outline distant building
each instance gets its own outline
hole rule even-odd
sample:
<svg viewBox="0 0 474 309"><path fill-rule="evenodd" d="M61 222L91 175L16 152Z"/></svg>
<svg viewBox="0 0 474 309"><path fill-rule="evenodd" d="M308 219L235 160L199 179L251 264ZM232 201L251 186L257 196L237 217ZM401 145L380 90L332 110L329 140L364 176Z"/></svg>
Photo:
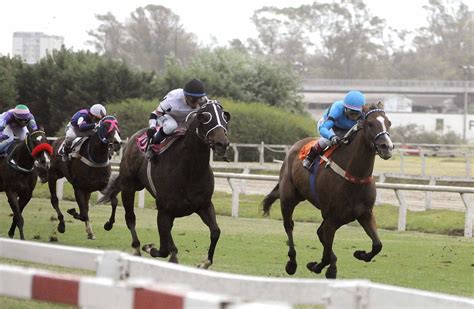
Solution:
<svg viewBox="0 0 474 309"><path fill-rule="evenodd" d="M13 32L13 50L12 52L13 56L20 56L26 63L33 64L37 62L48 54L52 53L53 50L57 50L61 48L64 43L64 38L60 36L47 35L41 32Z"/></svg>

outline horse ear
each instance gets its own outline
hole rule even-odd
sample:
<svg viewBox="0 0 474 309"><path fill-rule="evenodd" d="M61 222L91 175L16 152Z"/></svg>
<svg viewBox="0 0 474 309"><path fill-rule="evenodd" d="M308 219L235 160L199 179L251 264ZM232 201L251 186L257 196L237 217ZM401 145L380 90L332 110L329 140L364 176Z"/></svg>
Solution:
<svg viewBox="0 0 474 309"><path fill-rule="evenodd" d="M377 108L380 109L384 109L384 105L382 101L378 101L376 105Z"/></svg>
<svg viewBox="0 0 474 309"><path fill-rule="evenodd" d="M229 112L225 111L223 112L223 116L226 122L229 122L231 118L231 116Z"/></svg>

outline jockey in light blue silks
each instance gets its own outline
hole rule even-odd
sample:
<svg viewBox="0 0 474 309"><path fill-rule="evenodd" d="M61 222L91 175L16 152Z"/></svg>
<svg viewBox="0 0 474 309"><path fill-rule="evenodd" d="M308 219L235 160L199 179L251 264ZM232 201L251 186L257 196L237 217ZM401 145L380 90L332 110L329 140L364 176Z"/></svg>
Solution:
<svg viewBox="0 0 474 309"><path fill-rule="evenodd" d="M342 101L335 101L325 112L319 121L317 126L320 136L320 138L312 148L307 156L303 161L303 166L308 169L312 166L313 162L318 155L322 154L327 147L337 144L340 140L357 122L362 116L362 108L366 102L365 97L360 91L349 91Z"/></svg>
<svg viewBox="0 0 474 309"><path fill-rule="evenodd" d="M183 88L174 89L167 94L154 111L150 114L149 123L149 128L147 131L147 135L152 145L153 144L158 144L177 129L185 120L189 113L193 111L197 111L207 100L207 98L203 83L197 79L192 79L185 84ZM152 147L148 147L146 155L148 159L153 158L154 154ZM161 127L157 132L156 127L159 124Z"/></svg>
<svg viewBox="0 0 474 309"><path fill-rule="evenodd" d="M15 137L20 140L24 140L28 131L34 131L38 129L34 116L30 112L26 105L20 104L4 113L0 114L0 154L5 153L13 142Z"/></svg>

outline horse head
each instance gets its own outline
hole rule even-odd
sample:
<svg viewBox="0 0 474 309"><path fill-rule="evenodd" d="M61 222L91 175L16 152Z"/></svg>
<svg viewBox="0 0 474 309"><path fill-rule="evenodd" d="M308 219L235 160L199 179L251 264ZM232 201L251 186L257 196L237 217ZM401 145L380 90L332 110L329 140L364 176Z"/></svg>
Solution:
<svg viewBox="0 0 474 309"><path fill-rule="evenodd" d="M197 121L199 122L196 129L197 134L211 147L217 156L225 157L227 148L229 144L227 133L228 122L230 121L230 113L224 111L222 106L215 100L209 100L197 111L196 116Z"/></svg>
<svg viewBox="0 0 474 309"><path fill-rule="evenodd" d="M37 169L40 178L43 183L47 180L47 175L50 165L50 158L53 152L52 146L48 143L47 138L45 132L41 129L37 129L39 130L34 131L27 135L26 139L26 143L31 155L35 161L35 166Z"/></svg>
<svg viewBox="0 0 474 309"><path fill-rule="evenodd" d="M101 142L109 145L114 152L118 152L120 150L122 141L120 136L120 132L119 125L117 119L113 116L105 116L99 121L97 129L97 133Z"/></svg>
<svg viewBox="0 0 474 309"><path fill-rule="evenodd" d="M364 107L364 117L363 128L366 136L371 146L374 150L382 159L386 160L391 158L394 147L393 143L390 137L389 131L391 124L383 109L383 105L380 101L379 103Z"/></svg>

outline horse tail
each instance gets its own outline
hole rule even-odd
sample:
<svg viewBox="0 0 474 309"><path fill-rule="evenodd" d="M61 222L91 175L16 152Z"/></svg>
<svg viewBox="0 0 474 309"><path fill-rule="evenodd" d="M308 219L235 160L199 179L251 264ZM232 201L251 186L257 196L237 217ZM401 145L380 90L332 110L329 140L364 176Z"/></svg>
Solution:
<svg viewBox="0 0 474 309"><path fill-rule="evenodd" d="M262 204L264 214L262 215L267 216L268 216L270 212L270 209L272 205L276 200L280 198L279 191L279 181L269 194L265 196L264 201L263 199Z"/></svg>
<svg viewBox="0 0 474 309"><path fill-rule="evenodd" d="M97 201L97 204L100 204L109 202L118 195L118 194L121 190L120 189L120 175L118 174L113 174L110 178L107 187L102 191L100 192L104 195Z"/></svg>

